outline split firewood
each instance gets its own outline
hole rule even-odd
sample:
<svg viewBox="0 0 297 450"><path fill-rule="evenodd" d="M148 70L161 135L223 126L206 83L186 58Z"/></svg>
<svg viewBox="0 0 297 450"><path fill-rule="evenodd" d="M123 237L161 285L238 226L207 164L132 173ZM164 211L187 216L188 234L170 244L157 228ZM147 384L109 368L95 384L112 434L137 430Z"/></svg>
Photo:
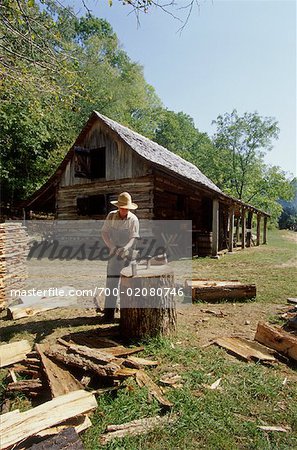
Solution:
<svg viewBox="0 0 297 450"><path fill-rule="evenodd" d="M297 337L292 334L288 333L280 328L273 327L263 322L259 322L258 325L255 337L255 340L273 349L274 349L288 357L297 361Z"/></svg>
<svg viewBox="0 0 297 450"><path fill-rule="evenodd" d="M40 366L41 362L40 358L28 358L28 357L24 360L23 364L30 366L30 365L33 366Z"/></svg>
<svg viewBox="0 0 297 450"><path fill-rule="evenodd" d="M114 358L114 355L106 351L102 351L99 349L92 348L92 349L86 346L83 346L75 344L71 344L64 340L60 338L58 342L69 349L72 353L76 353L80 355L84 356L102 364L111 362Z"/></svg>
<svg viewBox="0 0 297 450"><path fill-rule="evenodd" d="M174 405L173 404L163 396L163 394L161 390L153 380L142 370L138 370L136 373L136 380L137 384L141 387L145 386L147 387L149 392L160 404L162 406L166 408L170 408Z"/></svg>
<svg viewBox="0 0 297 450"><path fill-rule="evenodd" d="M246 361L251 361L253 360L267 362L275 362L275 357L271 353L271 351L260 345L254 342L248 341L242 338L230 337L221 337L223 338L218 338L212 342L212 343L224 348L224 349Z"/></svg>
<svg viewBox="0 0 297 450"><path fill-rule="evenodd" d="M102 435L100 439L100 444L102 445L106 444L115 438L119 438L127 436L133 436L147 433L157 428L162 428L167 425L174 423L177 419L176 415L172 416L158 416L147 418L135 420L130 422L119 425L111 425L107 426L107 433Z"/></svg>
<svg viewBox="0 0 297 450"><path fill-rule="evenodd" d="M14 372L24 375L28 376L34 379L39 378L41 374L39 369L37 370L31 369L25 366L21 365L17 365L13 367Z"/></svg>
<svg viewBox="0 0 297 450"><path fill-rule="evenodd" d="M66 367L60 364L57 364L45 355L44 351L50 348L49 345L43 344L37 344L36 348L41 360L44 372L48 381L51 392L52 398L68 393L72 391L78 390L83 388L82 384L77 380L74 377L67 369Z"/></svg>
<svg viewBox="0 0 297 450"><path fill-rule="evenodd" d="M66 420L88 412L94 410L97 406L97 401L93 395L83 390L79 390L53 399L25 412L14 414L4 420L0 420L0 431L1 437L0 446L0 450L6 449L42 431Z"/></svg>
<svg viewBox="0 0 297 450"><path fill-rule="evenodd" d="M0 368L5 367L17 362L21 361L25 359L27 353L31 352L31 346L27 340L20 340L22 341L13 342L6 344L0 345Z"/></svg>
<svg viewBox="0 0 297 450"><path fill-rule="evenodd" d="M45 350L45 354L55 360L74 367L78 367L83 369L88 370L100 376L114 376L115 373L120 370L120 366L113 363L109 363L102 365L98 364L91 360L81 355L71 353L67 353L67 349L60 345L55 345Z"/></svg>
<svg viewBox="0 0 297 450"><path fill-rule="evenodd" d="M129 356L126 360L127 361L138 364L140 366L155 366L159 365L159 362L154 360L150 360L143 358L133 356Z"/></svg>
<svg viewBox="0 0 297 450"><path fill-rule="evenodd" d="M114 377L117 378L125 378L127 377L136 375L138 371L138 369L135 369L123 367L121 368L120 368L114 373Z"/></svg>
<svg viewBox="0 0 297 450"><path fill-rule="evenodd" d="M6 388L6 392L10 393L13 392L29 392L39 390L41 390L43 386L41 380L39 379L36 379L32 380L22 380L15 382L9 383Z"/></svg>

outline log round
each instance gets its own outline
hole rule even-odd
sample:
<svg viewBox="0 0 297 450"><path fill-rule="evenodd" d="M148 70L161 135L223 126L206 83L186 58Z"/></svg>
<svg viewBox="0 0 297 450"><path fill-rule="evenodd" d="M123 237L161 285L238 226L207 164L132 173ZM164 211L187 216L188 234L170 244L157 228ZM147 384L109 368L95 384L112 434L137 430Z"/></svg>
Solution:
<svg viewBox="0 0 297 450"><path fill-rule="evenodd" d="M174 295L174 275L172 269L167 265L155 266L148 268L144 266L138 266L136 275L132 276L132 272L131 267L124 268L121 273L121 279L120 290L121 294L120 327L121 335L125 338L129 339L151 337L170 334L176 330L176 307Z"/></svg>

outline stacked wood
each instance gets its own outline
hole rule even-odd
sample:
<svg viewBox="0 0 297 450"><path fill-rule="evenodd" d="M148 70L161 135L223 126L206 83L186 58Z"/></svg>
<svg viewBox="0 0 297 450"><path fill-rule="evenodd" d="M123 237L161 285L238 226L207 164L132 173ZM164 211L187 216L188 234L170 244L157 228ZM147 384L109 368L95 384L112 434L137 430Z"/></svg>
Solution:
<svg viewBox="0 0 297 450"><path fill-rule="evenodd" d="M296 336L285 331L279 327L274 327L268 324L263 322L259 322L258 325L255 337L255 340L263 344L296 361L297 361L297 336Z"/></svg>
<svg viewBox="0 0 297 450"><path fill-rule="evenodd" d="M37 344L36 348L40 356L42 364L51 392L52 399L53 398L66 394L73 391L83 389L82 384L68 371L66 367L62 365L58 365L47 357L44 352L45 350L49 349L49 345L41 344Z"/></svg>
<svg viewBox="0 0 297 450"><path fill-rule="evenodd" d="M25 227L23 227L21 223L2 223L0 226L0 310L5 308L10 297L10 289L24 289L28 275L26 261L28 250L28 236Z"/></svg>
<svg viewBox="0 0 297 450"><path fill-rule="evenodd" d="M0 431L1 436L0 445L0 449L3 450L15 445L31 436L36 434L68 419L76 417L96 409L97 405L97 401L93 395L83 390L78 390L53 399L25 412L12 412L1 416Z"/></svg>
<svg viewBox="0 0 297 450"><path fill-rule="evenodd" d="M125 349L123 346L114 347L110 347L103 349L93 349L88 347L75 344L71 344L59 338L59 344L56 344L44 349L44 353L53 360L63 364L63 365L84 370L100 377L105 377L113 379L120 379L135 375L137 370L125 367L123 359L116 357L125 354L129 354L137 352L144 348Z"/></svg>
<svg viewBox="0 0 297 450"><path fill-rule="evenodd" d="M186 290L191 289L192 291L192 301L200 301L207 302L211 303L224 300L243 300L250 299L256 297L256 284L246 284L242 283L237 280L214 280L196 279L191 280L186 280L185 287Z"/></svg>
<svg viewBox="0 0 297 450"><path fill-rule="evenodd" d="M134 354L145 349L141 347L125 347L110 339L100 335L96 330L93 335L98 338L94 340L96 346L92 348L92 332L77 333L58 339L55 343L36 344L34 352L28 345L25 353L21 353L16 362L9 370L8 376L11 380L6 387L6 392L9 396L15 392L21 392L30 397L35 397L48 388L53 399L23 413L17 410L1 415L0 420L1 424L0 428L1 438L0 450L7 450L21 442L25 448L31 448L33 438L44 439L50 437L52 438L33 445L32 449L46 449L51 447L69 450L80 448L77 434L86 429L92 425L87 413L96 408L97 404L92 394L100 394L107 390L119 388L120 380L130 376L135 377L137 384L147 389L149 397L154 397L163 409L169 409L174 405L165 397L161 388L144 372L143 368L156 366L158 362L134 356ZM107 430L109 432L100 439L102 444L116 437L143 433L171 422L173 417L158 417L146 419L114 427L110 426ZM105 380L108 380L108 387L100 389L88 386L91 382L106 385ZM73 442L64 442L60 436L73 436ZM92 391L88 393L83 390L82 377L86 381L85 385ZM19 379L18 373L32 378L24 380ZM80 343L73 342L74 337ZM82 342L89 345L81 345Z"/></svg>

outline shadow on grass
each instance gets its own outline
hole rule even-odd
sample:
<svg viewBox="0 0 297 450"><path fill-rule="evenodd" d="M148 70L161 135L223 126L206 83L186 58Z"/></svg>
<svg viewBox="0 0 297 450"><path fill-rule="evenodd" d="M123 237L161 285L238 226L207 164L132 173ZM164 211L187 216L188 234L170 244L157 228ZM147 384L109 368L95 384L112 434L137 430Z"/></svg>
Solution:
<svg viewBox="0 0 297 450"><path fill-rule="evenodd" d="M101 325L104 323L103 318L99 316L89 317L79 316L81 317L67 318L59 318L44 320L35 321L32 318L32 322L18 323L14 323L13 325L3 326L1 328L1 340L7 342L15 336L23 333L35 335L33 340L37 343L40 343L45 337L50 335L57 329L62 328L96 325Z"/></svg>

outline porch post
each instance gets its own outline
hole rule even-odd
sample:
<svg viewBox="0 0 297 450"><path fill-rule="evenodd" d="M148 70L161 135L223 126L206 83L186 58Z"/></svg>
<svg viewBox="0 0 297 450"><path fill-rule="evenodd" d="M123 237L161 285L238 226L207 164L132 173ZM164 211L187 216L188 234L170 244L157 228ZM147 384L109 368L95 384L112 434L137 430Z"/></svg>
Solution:
<svg viewBox="0 0 297 450"><path fill-rule="evenodd" d="M252 233L252 222L253 212L251 211L248 212L247 223L247 230L248 228L247 235L247 247L251 247Z"/></svg>
<svg viewBox="0 0 297 450"><path fill-rule="evenodd" d="M213 209L212 228L212 256L217 256L218 252L219 229L219 202L217 199L213 199Z"/></svg>
<svg viewBox="0 0 297 450"><path fill-rule="evenodd" d="M260 244L260 236L261 232L260 234L261 228L260 229L261 221L261 215L259 214L257 214L257 238L256 245L259 246Z"/></svg>
<svg viewBox="0 0 297 450"><path fill-rule="evenodd" d="M246 245L246 211L244 207L242 207L242 212L241 216L242 224L242 238L241 245L242 249L245 249Z"/></svg>
<svg viewBox="0 0 297 450"><path fill-rule="evenodd" d="M229 235L228 250L229 252L233 252L233 248L234 222L234 207L232 206L229 211Z"/></svg>
<svg viewBox="0 0 297 450"><path fill-rule="evenodd" d="M264 222L263 237L263 244L267 244L267 216L264 217Z"/></svg>

